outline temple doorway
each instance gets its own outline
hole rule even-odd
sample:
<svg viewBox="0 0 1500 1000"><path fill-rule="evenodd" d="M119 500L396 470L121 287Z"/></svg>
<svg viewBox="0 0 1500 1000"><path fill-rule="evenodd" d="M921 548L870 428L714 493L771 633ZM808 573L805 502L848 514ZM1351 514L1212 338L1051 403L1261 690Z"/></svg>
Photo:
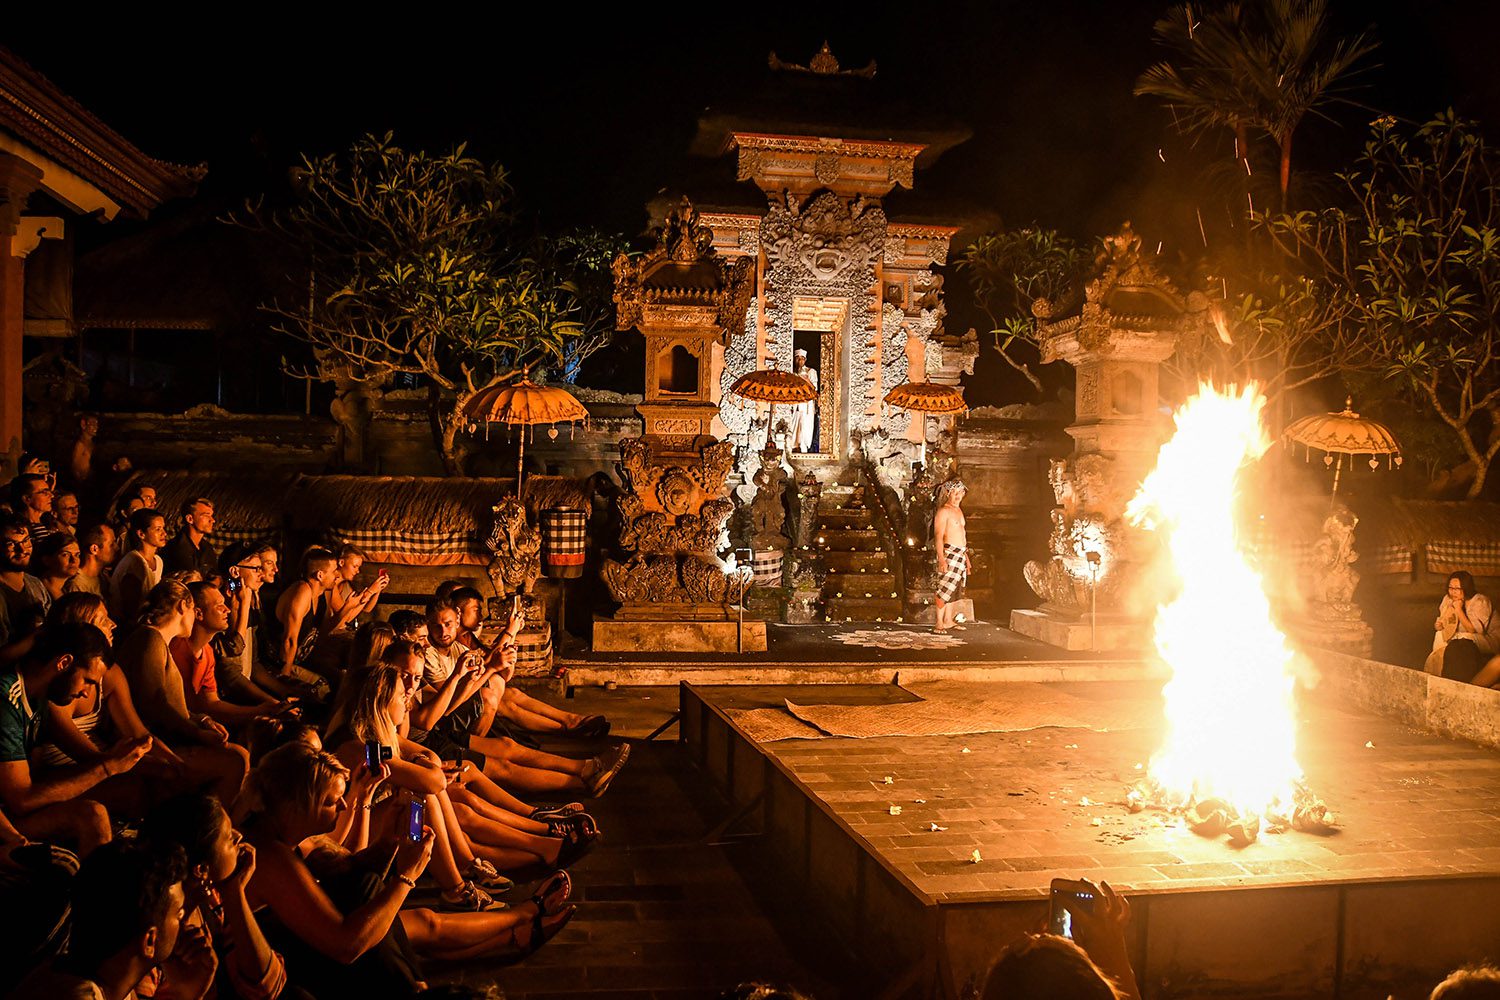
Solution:
<svg viewBox="0 0 1500 1000"><path fill-rule="evenodd" d="M806 351L805 364L818 390L818 399L800 407L793 422L790 450L794 458L798 454L810 457L831 458L837 453L841 372L839 347L848 315L848 300L841 297L796 296L794 302L794 324L792 340L792 371L798 372L799 352Z"/></svg>
<svg viewBox="0 0 1500 1000"><path fill-rule="evenodd" d="M822 363L822 335L816 331L796 330L793 335L793 347L794 351L793 372L811 378L821 391L824 367ZM797 410L792 433L792 452L797 453L817 454L819 450L821 413L816 401L800 405ZM805 358L800 355L805 351Z"/></svg>

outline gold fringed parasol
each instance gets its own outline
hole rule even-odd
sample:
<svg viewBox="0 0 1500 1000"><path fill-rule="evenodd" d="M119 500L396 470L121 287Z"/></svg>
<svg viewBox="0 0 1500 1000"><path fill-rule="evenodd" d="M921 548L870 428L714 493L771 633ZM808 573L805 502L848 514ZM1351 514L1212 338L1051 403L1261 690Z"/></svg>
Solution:
<svg viewBox="0 0 1500 1000"><path fill-rule="evenodd" d="M497 423L521 427L517 490L518 499L522 497L526 428L542 424L572 423L588 419L588 411L574 395L559 387L538 385L523 373L513 381L484 389L465 404L465 416L470 421L483 421L487 425Z"/></svg>
<svg viewBox="0 0 1500 1000"><path fill-rule="evenodd" d="M766 369L749 372L736 379L729 389L730 393L743 399L770 404L768 423L768 441L774 438L775 406L779 404L798 404L817 399L817 389L806 379L791 372L776 369L776 361L768 361Z"/></svg>
<svg viewBox="0 0 1500 1000"><path fill-rule="evenodd" d="M960 390L953 386L923 382L907 382L894 387L884 396L884 402L889 405L926 414L943 415L966 412L968 408Z"/></svg>
<svg viewBox="0 0 1500 1000"><path fill-rule="evenodd" d="M905 382L891 389L882 399L885 404L923 414L924 420L926 416L950 416L965 412L969 409L960 390L953 386L924 382ZM921 462L926 463L926 435L924 426L922 430L922 440L919 445Z"/></svg>
<svg viewBox="0 0 1500 1000"><path fill-rule="evenodd" d="M1345 455L1349 456L1351 464L1354 456L1368 454L1371 469L1379 468L1379 456L1386 456L1388 464L1399 468L1402 463L1399 444L1391 430L1378 422L1364 418L1352 410L1352 398L1348 398L1344 411L1312 415L1300 418L1289 425L1283 433L1283 440L1290 444L1301 444L1308 450L1324 451L1324 464L1335 467L1333 494L1335 498Z"/></svg>

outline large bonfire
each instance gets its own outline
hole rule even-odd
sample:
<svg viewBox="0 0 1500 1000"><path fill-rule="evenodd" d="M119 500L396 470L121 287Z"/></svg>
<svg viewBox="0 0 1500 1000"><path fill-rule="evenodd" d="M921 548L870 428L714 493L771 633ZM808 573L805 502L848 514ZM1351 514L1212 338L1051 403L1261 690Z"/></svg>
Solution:
<svg viewBox="0 0 1500 1000"><path fill-rule="evenodd" d="M1220 391L1206 385L1175 413L1175 434L1160 450L1158 463L1126 510L1130 520L1162 536L1174 575L1170 600L1158 609L1154 633L1155 647L1172 674L1163 691L1166 723L1165 743L1150 762L1148 782L1132 794L1132 802L1182 810L1202 833L1228 832L1233 840L1252 841L1264 826L1327 829L1333 818L1305 789L1297 757L1293 652L1275 623L1261 577L1243 554L1235 521L1237 489L1241 471L1271 445L1260 419L1265 400L1256 386Z"/></svg>

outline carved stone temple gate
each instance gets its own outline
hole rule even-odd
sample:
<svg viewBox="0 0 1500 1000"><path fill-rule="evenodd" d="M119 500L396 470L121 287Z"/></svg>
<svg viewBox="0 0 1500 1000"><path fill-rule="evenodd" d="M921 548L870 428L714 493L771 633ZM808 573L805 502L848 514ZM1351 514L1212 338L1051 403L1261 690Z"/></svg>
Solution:
<svg viewBox="0 0 1500 1000"><path fill-rule="evenodd" d="M748 258L754 265L754 289L742 336L730 341L723 358L721 419L738 452L737 471L747 484L759 464L769 414L765 406L740 405L725 392L738 376L773 363L784 372L793 369L794 335L816 336L819 384L817 441L812 453L787 456L799 476L811 471L822 481L837 480L861 447L869 459L908 476L925 428L902 411L882 407L883 394L906 380L957 384L962 373L973 371L977 340L946 336L943 327L942 278L932 267L946 264L955 226L907 223L889 218L882 201L897 187L910 189L928 142L900 141L900 127L883 130L898 140L857 138L836 127L813 129L768 116L761 119L705 117L700 123L698 150L736 154L736 180L753 182L768 200L764 212L722 211L696 197L718 253L730 260ZM790 66L771 56L773 83L816 95L829 87L859 88L869 84L875 67L843 72L825 45L808 67Z"/></svg>

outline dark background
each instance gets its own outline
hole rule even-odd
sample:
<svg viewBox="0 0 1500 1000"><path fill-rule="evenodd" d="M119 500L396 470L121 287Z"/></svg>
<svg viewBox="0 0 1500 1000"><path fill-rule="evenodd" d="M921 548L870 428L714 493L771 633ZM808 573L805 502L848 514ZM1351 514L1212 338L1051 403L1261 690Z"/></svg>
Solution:
<svg viewBox="0 0 1500 1000"><path fill-rule="evenodd" d="M520 205L547 231L585 224L636 235L646 227L645 201L684 175L696 117L703 108L751 92L764 79L767 52L804 64L826 37L846 69L877 60L881 82L915 106L969 125L974 136L917 176L917 189L1015 226L1035 221L1089 239L1131 218L1145 238L1185 252L1198 233L1181 195L1183 174L1227 149L1227 136L1190 145L1169 133L1166 110L1129 92L1136 76L1159 56L1150 36L1163 2L833 4L831 13L792 5L509 5L484 14L458 13L455 5L406 5L389 14L368 7L334 18L274 5L134 9L130 23L79 25L73 16L12 15L3 42L146 152L179 163L208 163L202 202L227 207L280 185L298 154L337 151L362 132L393 130L405 145L439 147L466 141L474 154L509 168ZM1449 106L1487 123L1500 120L1500 79L1492 50L1500 31L1500 5L1466 0L1346 2L1335 11L1345 28L1372 27L1382 43L1355 96L1367 107L1336 107L1332 121L1306 121L1298 135L1297 162L1302 177L1336 169L1356 153L1374 109L1417 120ZM950 329L980 324L951 279ZM130 232L130 223L114 223L79 239L108 239Z"/></svg>

